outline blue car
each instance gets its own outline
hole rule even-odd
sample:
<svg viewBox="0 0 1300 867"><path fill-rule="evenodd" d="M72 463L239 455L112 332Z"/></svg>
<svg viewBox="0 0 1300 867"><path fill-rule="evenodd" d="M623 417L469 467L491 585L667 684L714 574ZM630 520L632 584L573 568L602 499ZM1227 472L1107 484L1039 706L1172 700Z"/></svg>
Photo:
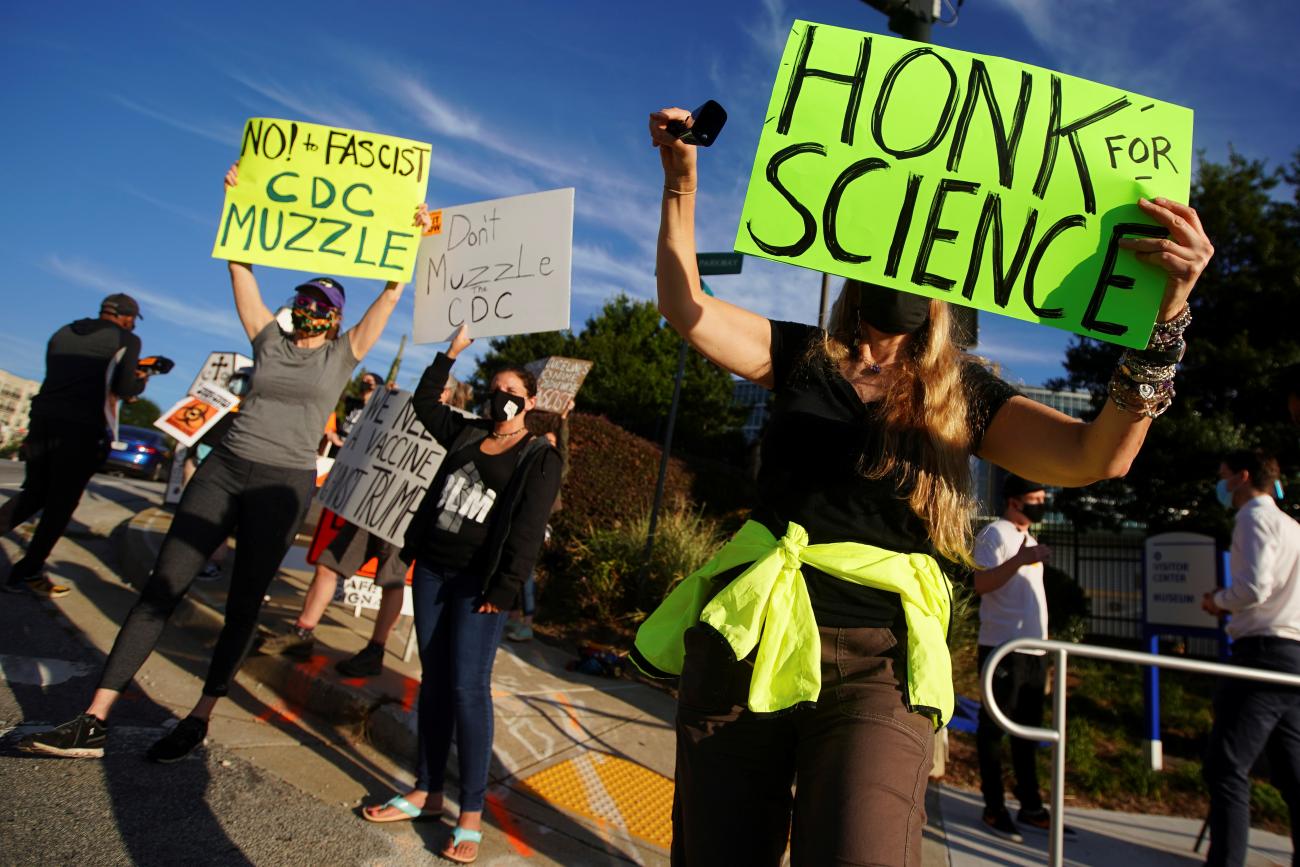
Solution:
<svg viewBox="0 0 1300 867"><path fill-rule="evenodd" d="M171 454L165 435L156 430L121 424L119 431L119 440L110 449L104 468L104 472L125 474L146 478L153 481L161 481L167 473Z"/></svg>

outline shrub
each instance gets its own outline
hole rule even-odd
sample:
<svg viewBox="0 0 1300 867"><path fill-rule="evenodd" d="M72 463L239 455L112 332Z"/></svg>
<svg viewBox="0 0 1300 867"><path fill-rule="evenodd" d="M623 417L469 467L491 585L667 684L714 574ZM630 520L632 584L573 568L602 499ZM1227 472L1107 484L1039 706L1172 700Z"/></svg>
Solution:
<svg viewBox="0 0 1300 867"><path fill-rule="evenodd" d="M1086 593L1070 575L1063 570L1048 564L1044 564L1044 587L1048 612L1048 623L1051 637L1056 640L1079 642L1086 636L1090 606Z"/></svg>
<svg viewBox="0 0 1300 867"><path fill-rule="evenodd" d="M559 547L587 534L589 530L614 528L647 515L653 501L662 451L656 445L617 426L603 417L575 413L570 418L569 469L562 495L563 508L555 515L553 526ZM670 459L664 500L666 507L687 508L693 478L680 460Z"/></svg>
<svg viewBox="0 0 1300 867"><path fill-rule="evenodd" d="M573 539L565 546L563 567L554 573L548 586L548 610L557 608L569 617L586 616L608 625L630 626L644 616L644 609L654 606L683 578L703 565L722 544L723 536L718 522L689 508L664 509L659 516L652 556L645 568L644 581L641 576L649 519L648 510L633 520L606 527L593 527L581 537Z"/></svg>

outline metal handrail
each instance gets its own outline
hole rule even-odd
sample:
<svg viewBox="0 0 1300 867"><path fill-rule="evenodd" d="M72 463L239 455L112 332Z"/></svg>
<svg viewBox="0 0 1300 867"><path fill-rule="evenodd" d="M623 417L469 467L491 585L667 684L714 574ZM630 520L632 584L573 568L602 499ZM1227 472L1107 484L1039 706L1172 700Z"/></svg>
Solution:
<svg viewBox="0 0 1300 867"><path fill-rule="evenodd" d="M1064 816L1066 729L1066 681L1068 655L1242 679L1300 688L1300 675L1091 645L1020 637L995 648L984 664L981 676L985 710L999 726L1013 736L1030 740L1047 741L1053 744L1053 761L1049 847L1049 867L1062 867L1064 860ZM1053 728L1024 726L1009 719L998 705L993 690L993 677L997 664L1010 653L1025 650L1046 651L1056 657L1053 693Z"/></svg>

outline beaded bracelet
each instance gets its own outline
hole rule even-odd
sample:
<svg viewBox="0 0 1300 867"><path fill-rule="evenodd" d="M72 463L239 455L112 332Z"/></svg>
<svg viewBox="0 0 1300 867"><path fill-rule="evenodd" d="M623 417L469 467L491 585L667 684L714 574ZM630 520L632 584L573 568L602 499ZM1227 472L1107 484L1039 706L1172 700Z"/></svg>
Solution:
<svg viewBox="0 0 1300 867"><path fill-rule="evenodd" d="M1110 382L1108 392L1109 398L1119 409L1152 419L1156 418L1168 410L1176 393L1171 380L1158 384L1134 383L1122 376L1117 372Z"/></svg>
<svg viewBox="0 0 1300 867"><path fill-rule="evenodd" d="M1176 365L1172 364L1164 365L1152 365L1130 353L1124 353L1117 371L1137 383L1144 383L1155 384L1173 379L1176 372Z"/></svg>
<svg viewBox="0 0 1300 867"><path fill-rule="evenodd" d="M1147 349L1141 350L1125 350L1107 388L1109 399L1121 410L1154 419L1169 409L1175 395L1173 379L1186 347L1183 335L1191 320L1190 306L1186 304L1172 320L1155 324Z"/></svg>
<svg viewBox="0 0 1300 867"><path fill-rule="evenodd" d="M1153 349L1163 348L1175 343L1182 341L1184 332L1192 320L1189 304L1185 304L1178 314L1168 321L1156 323L1149 341L1148 348Z"/></svg>

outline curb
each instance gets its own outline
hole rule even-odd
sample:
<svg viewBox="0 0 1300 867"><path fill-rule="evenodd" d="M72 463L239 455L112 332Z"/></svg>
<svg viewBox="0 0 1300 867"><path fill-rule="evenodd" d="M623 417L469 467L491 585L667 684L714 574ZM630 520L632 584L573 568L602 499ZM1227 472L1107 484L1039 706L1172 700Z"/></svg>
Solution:
<svg viewBox="0 0 1300 867"><path fill-rule="evenodd" d="M418 752L414 713L404 707L401 699L370 687L362 678L346 681L320 676L322 671L349 655L329 647L305 662L282 656L249 655L235 679L248 689L257 684L272 690L281 700L277 712L289 714L305 710L339 724L354 726L359 737L393 757L413 762ZM159 524L170 524L171 513L152 506L120 524L117 536L123 576L136 590L142 589L157 558L160 536ZM211 599L202 586L192 586L171 617L169 625L193 630L214 642L225 621L219 602Z"/></svg>

